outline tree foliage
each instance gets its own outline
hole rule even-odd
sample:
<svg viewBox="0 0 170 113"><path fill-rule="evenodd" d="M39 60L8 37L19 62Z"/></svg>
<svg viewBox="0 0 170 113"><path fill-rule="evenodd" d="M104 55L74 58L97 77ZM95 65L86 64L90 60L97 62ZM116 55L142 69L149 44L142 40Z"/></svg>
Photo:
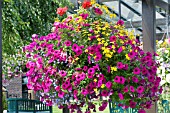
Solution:
<svg viewBox="0 0 170 113"><path fill-rule="evenodd" d="M31 41L31 35L34 34L38 34L45 35L48 33L49 33L55 18L58 15L54 12L56 12L56 8L58 8L60 6L71 6L69 2L66 0L4 0L3 4L2 17L2 21L3 45L3 53L10 54L15 54L17 49L18 49L25 45Z"/></svg>

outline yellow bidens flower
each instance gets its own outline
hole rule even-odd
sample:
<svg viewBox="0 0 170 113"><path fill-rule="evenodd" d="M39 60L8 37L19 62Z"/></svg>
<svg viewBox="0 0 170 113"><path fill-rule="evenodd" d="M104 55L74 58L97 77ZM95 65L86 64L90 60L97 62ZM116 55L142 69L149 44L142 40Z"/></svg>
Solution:
<svg viewBox="0 0 170 113"><path fill-rule="evenodd" d="M97 94L98 91L96 87L94 90Z"/></svg>
<svg viewBox="0 0 170 113"><path fill-rule="evenodd" d="M111 71L117 71L117 67L111 67Z"/></svg>
<svg viewBox="0 0 170 113"><path fill-rule="evenodd" d="M95 4L96 2L96 0L91 0L91 5Z"/></svg>
<svg viewBox="0 0 170 113"><path fill-rule="evenodd" d="M127 60L130 60L130 56L129 58L128 54L125 55Z"/></svg>
<svg viewBox="0 0 170 113"><path fill-rule="evenodd" d="M97 82L97 79L94 79L94 82Z"/></svg>
<svg viewBox="0 0 170 113"><path fill-rule="evenodd" d="M101 88L104 88L105 86L105 84L103 84L102 83Z"/></svg>

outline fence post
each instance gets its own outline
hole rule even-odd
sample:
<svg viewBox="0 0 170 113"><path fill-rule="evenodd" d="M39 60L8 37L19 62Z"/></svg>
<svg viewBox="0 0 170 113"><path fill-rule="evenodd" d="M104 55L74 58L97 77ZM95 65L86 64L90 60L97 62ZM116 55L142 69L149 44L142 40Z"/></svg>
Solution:
<svg viewBox="0 0 170 113"><path fill-rule="evenodd" d="M18 103L17 98L15 101L16 113L18 113Z"/></svg>
<svg viewBox="0 0 170 113"><path fill-rule="evenodd" d="M52 106L49 106L50 113L52 113Z"/></svg>
<svg viewBox="0 0 170 113"><path fill-rule="evenodd" d="M31 101L33 102L33 109L34 107L33 113L36 113L36 110L35 101Z"/></svg>

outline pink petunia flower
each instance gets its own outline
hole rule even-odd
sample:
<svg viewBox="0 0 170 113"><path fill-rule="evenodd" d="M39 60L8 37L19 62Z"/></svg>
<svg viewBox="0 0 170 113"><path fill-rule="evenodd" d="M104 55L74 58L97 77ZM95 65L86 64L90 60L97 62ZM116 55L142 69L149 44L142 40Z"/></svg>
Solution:
<svg viewBox="0 0 170 113"><path fill-rule="evenodd" d="M124 93L128 92L128 87L126 87L128 86L124 87L123 92L126 92Z"/></svg>
<svg viewBox="0 0 170 113"><path fill-rule="evenodd" d="M130 106L131 108L135 108L136 106L136 102L130 101L129 107Z"/></svg>
<svg viewBox="0 0 170 113"><path fill-rule="evenodd" d="M134 67L133 74L139 75L140 74L140 70L137 66L135 69Z"/></svg>
<svg viewBox="0 0 170 113"><path fill-rule="evenodd" d="M112 87L112 82L108 81L106 84L106 87L109 89L113 88Z"/></svg>
<svg viewBox="0 0 170 113"><path fill-rule="evenodd" d="M65 41L64 43L67 47L71 46L71 41L69 40Z"/></svg>
<svg viewBox="0 0 170 113"><path fill-rule="evenodd" d="M118 93L119 99L122 100L124 99L124 97L122 93Z"/></svg>
<svg viewBox="0 0 170 113"><path fill-rule="evenodd" d="M142 86L138 86L137 90L136 88L137 93L141 93L139 94L143 93L144 89L144 87Z"/></svg>
<svg viewBox="0 0 170 113"><path fill-rule="evenodd" d="M130 90L131 92L135 92L135 90L133 86L130 86Z"/></svg>
<svg viewBox="0 0 170 113"><path fill-rule="evenodd" d="M108 92L105 90L104 89L101 93L102 96L107 97L108 96Z"/></svg>
<svg viewBox="0 0 170 113"><path fill-rule="evenodd" d="M117 68L119 69L123 69L124 67L123 63L121 62L117 62Z"/></svg>
<svg viewBox="0 0 170 113"><path fill-rule="evenodd" d="M138 83L138 78L134 76L133 75L132 80L133 82Z"/></svg>
<svg viewBox="0 0 170 113"><path fill-rule="evenodd" d="M110 36L110 42L115 42L116 40L116 36Z"/></svg>
<svg viewBox="0 0 170 113"><path fill-rule="evenodd" d="M62 70L60 70L59 73L62 77L65 77L67 75L66 71Z"/></svg>
<svg viewBox="0 0 170 113"><path fill-rule="evenodd" d="M64 92L60 90L58 93L58 97L63 98L65 94Z"/></svg>
<svg viewBox="0 0 170 113"><path fill-rule="evenodd" d="M114 78L114 82L119 83L120 83L120 78L121 77L117 76Z"/></svg>

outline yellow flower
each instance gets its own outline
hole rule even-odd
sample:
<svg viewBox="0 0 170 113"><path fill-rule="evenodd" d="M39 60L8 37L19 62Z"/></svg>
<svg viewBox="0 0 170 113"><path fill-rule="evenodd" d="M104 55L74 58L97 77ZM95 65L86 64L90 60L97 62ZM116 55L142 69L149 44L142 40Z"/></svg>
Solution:
<svg viewBox="0 0 170 113"><path fill-rule="evenodd" d="M75 60L79 60L78 56Z"/></svg>
<svg viewBox="0 0 170 113"><path fill-rule="evenodd" d="M104 46L108 46L108 43L106 42L105 41Z"/></svg>
<svg viewBox="0 0 170 113"><path fill-rule="evenodd" d="M113 66L115 67L111 67L111 71L117 71L117 67Z"/></svg>
<svg viewBox="0 0 170 113"><path fill-rule="evenodd" d="M97 90L98 91L96 87L94 90L97 94Z"/></svg>
<svg viewBox="0 0 170 113"><path fill-rule="evenodd" d="M102 30L106 30L106 27L103 27Z"/></svg>
<svg viewBox="0 0 170 113"><path fill-rule="evenodd" d="M104 46L103 51L104 49L103 53L109 53L110 52L109 48L105 48Z"/></svg>
<svg viewBox="0 0 170 113"><path fill-rule="evenodd" d="M107 53L106 52L105 57L111 58L112 56L112 55Z"/></svg>
<svg viewBox="0 0 170 113"><path fill-rule="evenodd" d="M124 44L124 41L122 40L119 41L121 42L119 43Z"/></svg>
<svg viewBox="0 0 170 113"><path fill-rule="evenodd" d="M88 36L91 36L93 34L88 34Z"/></svg>
<svg viewBox="0 0 170 113"><path fill-rule="evenodd" d="M86 49L85 52L88 52L88 49Z"/></svg>
<svg viewBox="0 0 170 113"><path fill-rule="evenodd" d="M130 60L130 56L129 58L128 54L125 55L127 60Z"/></svg>
<svg viewBox="0 0 170 113"><path fill-rule="evenodd" d="M111 34L107 33L106 32L106 36L109 36Z"/></svg>
<svg viewBox="0 0 170 113"><path fill-rule="evenodd" d="M92 5L96 3L96 0L91 0L91 3Z"/></svg>
<svg viewBox="0 0 170 113"><path fill-rule="evenodd" d="M116 46L112 45L112 49L115 49L115 47Z"/></svg>
<svg viewBox="0 0 170 113"><path fill-rule="evenodd" d="M102 38L97 38L97 42L98 40L100 43L101 39Z"/></svg>
<svg viewBox="0 0 170 113"><path fill-rule="evenodd" d="M125 46L122 46L122 49L125 50Z"/></svg>
<svg viewBox="0 0 170 113"><path fill-rule="evenodd" d="M97 79L94 79L94 82L97 82Z"/></svg>
<svg viewBox="0 0 170 113"><path fill-rule="evenodd" d="M116 14L112 14L112 12L109 16L111 17L109 18L116 18Z"/></svg>
<svg viewBox="0 0 170 113"><path fill-rule="evenodd" d="M105 84L103 84L102 83L101 88L104 88L105 86Z"/></svg>

